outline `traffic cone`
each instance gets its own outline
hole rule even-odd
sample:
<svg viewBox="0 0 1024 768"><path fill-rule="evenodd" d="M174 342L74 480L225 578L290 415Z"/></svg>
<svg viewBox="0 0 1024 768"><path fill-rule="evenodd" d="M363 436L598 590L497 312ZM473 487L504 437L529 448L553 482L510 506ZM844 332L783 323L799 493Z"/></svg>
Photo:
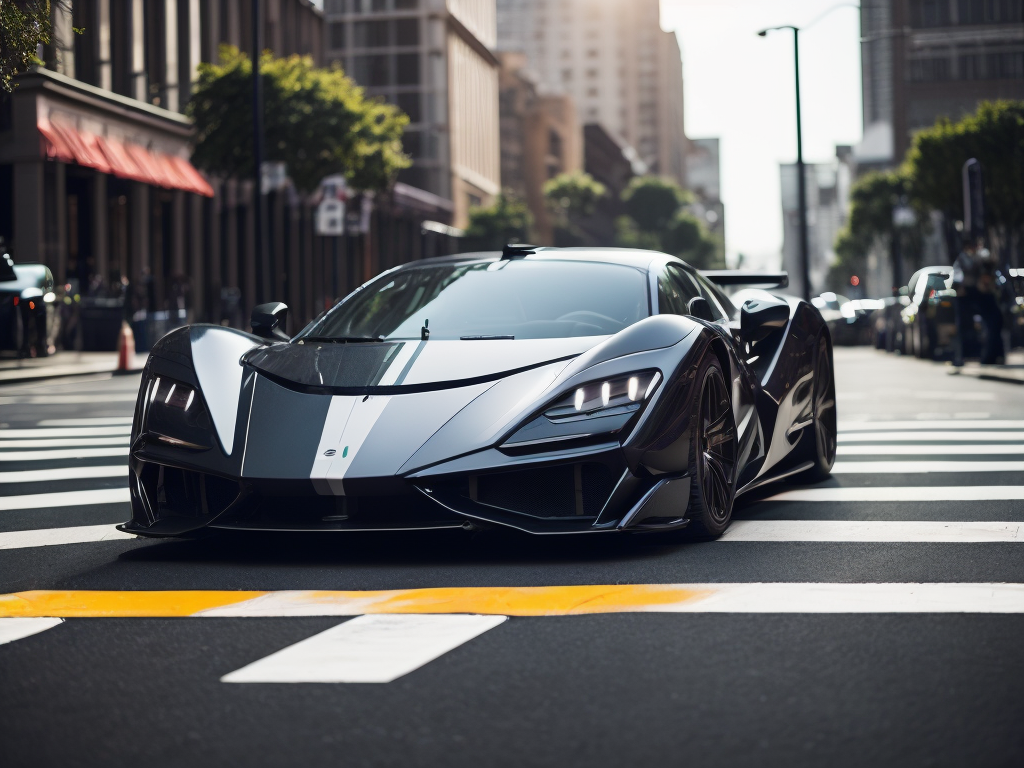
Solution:
<svg viewBox="0 0 1024 768"><path fill-rule="evenodd" d="M134 335L130 326L126 321L123 320L119 336L118 351L118 363L115 373L129 373L135 353Z"/></svg>

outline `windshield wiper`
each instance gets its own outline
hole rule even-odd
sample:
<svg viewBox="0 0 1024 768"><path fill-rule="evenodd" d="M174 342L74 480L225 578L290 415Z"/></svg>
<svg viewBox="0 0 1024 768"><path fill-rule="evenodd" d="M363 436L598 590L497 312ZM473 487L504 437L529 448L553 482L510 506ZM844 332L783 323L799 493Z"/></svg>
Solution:
<svg viewBox="0 0 1024 768"><path fill-rule="evenodd" d="M514 335L467 335L465 336L460 336L460 340L514 340Z"/></svg>
<svg viewBox="0 0 1024 768"><path fill-rule="evenodd" d="M299 343L307 341L314 342L339 343L379 343L385 340L379 337L354 337L332 336L306 336L299 339Z"/></svg>

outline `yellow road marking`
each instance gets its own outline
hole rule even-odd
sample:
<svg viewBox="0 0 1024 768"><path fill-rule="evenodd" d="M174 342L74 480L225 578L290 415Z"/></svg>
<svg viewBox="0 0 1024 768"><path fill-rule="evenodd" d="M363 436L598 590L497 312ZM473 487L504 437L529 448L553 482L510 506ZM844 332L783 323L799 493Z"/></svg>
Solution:
<svg viewBox="0 0 1024 768"><path fill-rule="evenodd" d="M33 591L0 595L0 617L182 617L198 615L333 615L466 613L520 616L547 616L637 611L690 601L710 594L710 590L695 590L666 585L441 588L380 591L294 591L272 592L192 591Z"/></svg>

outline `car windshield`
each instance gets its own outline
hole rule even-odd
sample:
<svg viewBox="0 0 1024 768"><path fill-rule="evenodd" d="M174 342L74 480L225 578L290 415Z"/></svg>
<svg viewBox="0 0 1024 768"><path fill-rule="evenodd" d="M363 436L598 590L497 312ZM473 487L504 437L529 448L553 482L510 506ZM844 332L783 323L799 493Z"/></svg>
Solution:
<svg viewBox="0 0 1024 768"><path fill-rule="evenodd" d="M430 339L529 339L611 335L649 315L645 273L632 267L603 263L561 261L503 260L495 262L420 266L383 275L350 296L307 329L299 338L344 339L420 339L422 327L429 323Z"/></svg>

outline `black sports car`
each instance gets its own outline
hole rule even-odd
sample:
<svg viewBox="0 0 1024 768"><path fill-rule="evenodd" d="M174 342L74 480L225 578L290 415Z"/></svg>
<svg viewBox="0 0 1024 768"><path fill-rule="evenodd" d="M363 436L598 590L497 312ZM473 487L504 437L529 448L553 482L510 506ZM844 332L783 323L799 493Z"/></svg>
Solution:
<svg viewBox="0 0 1024 768"><path fill-rule="evenodd" d="M537 534L694 528L710 536L726 530L737 494L794 474L816 479L829 474L836 452L836 419L831 341L819 312L808 303L759 291L738 310L715 284L784 284L786 276L731 272L699 273L676 258L647 250L509 247L501 253L465 254L415 262L389 271L364 285L290 339L282 332L287 309L282 303L254 309L251 334L217 326L197 325L176 330L155 344L144 372L132 432L129 476L133 515L121 530L148 536L180 536L206 528L262 530L371 530L505 526Z"/></svg>

